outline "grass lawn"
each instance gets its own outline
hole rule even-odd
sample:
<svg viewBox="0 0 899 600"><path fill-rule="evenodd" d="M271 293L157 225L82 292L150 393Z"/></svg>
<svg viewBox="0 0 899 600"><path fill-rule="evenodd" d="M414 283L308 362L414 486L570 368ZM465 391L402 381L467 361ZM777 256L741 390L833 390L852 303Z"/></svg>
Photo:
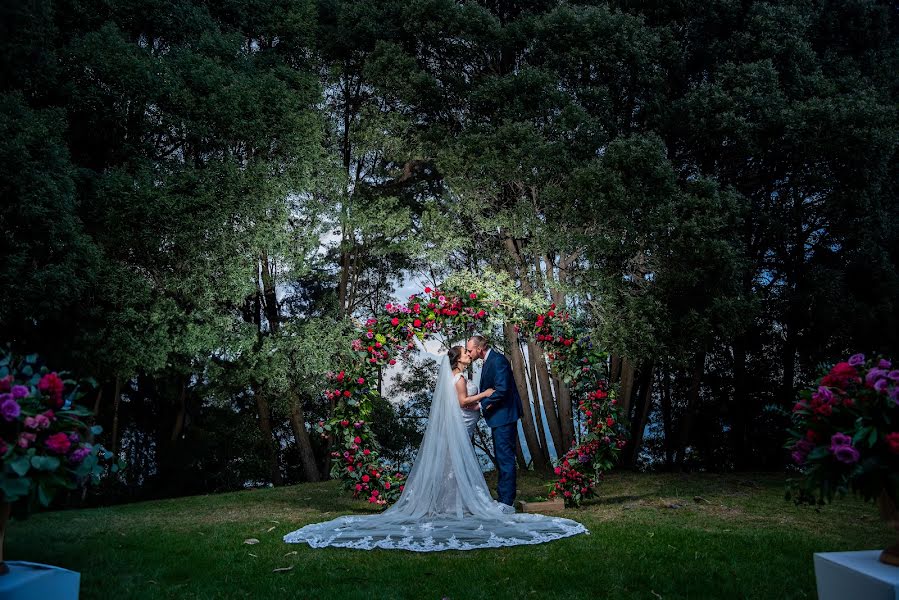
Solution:
<svg viewBox="0 0 899 600"><path fill-rule="evenodd" d="M601 497L579 509L566 510L564 515L584 523L592 533L534 546L427 554L385 550L316 549L282 543L282 535L303 525L352 512L370 512L368 505L340 493L336 482L157 501L107 508L46 513L11 523L7 536L6 557L58 565L82 572L82 598L339 598L343 600L366 598L466 599L471 598L697 598L815 598L813 552L881 548L893 541L893 533L879 520L875 506L847 498L818 512L783 501L783 476L765 474L701 475L611 474L600 488ZM542 480L530 472L519 476L519 499L546 494ZM259 544L245 545L246 538L258 538Z"/></svg>

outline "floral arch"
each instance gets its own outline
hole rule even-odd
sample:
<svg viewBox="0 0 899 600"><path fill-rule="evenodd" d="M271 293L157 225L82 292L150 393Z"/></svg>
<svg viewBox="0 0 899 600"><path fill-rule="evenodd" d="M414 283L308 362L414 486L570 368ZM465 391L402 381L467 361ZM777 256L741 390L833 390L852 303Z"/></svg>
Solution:
<svg viewBox="0 0 899 600"><path fill-rule="evenodd" d="M405 474L387 469L380 459L379 445L369 426L373 400L379 395L376 383L380 369L396 363L397 357L415 350L417 343L440 332L453 340L476 331L489 332L501 323L513 323L521 338L531 338L543 348L551 363L553 371L567 384L586 425L583 434L555 464L556 481L551 485L550 497L562 496L568 505L577 505L585 498L592 496L603 473L613 466L624 443L625 429L619 421L614 391L607 388L607 355L596 349L585 329L577 326L567 313L558 313L554 304L542 306L517 294L512 283L505 276L478 277L472 274L461 274L452 277L439 288L425 287L422 293L412 294L405 304L387 303L382 312L359 324L357 335L352 342L352 360L328 374L329 388L323 392L334 406L331 418L315 423L314 430L324 437L331 437L333 446L331 477L342 480L345 489L376 504L387 505L397 500L403 489Z"/></svg>

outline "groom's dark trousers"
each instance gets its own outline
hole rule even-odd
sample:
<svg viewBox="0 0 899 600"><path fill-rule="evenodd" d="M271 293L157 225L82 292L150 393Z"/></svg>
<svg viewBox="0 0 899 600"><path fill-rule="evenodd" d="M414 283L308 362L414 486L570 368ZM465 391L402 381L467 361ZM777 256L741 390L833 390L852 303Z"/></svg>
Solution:
<svg viewBox="0 0 899 600"><path fill-rule="evenodd" d="M512 506L516 495L516 439L518 434L516 422L511 423L492 428L494 451L498 466L498 481L497 488L498 500L503 503Z"/></svg>

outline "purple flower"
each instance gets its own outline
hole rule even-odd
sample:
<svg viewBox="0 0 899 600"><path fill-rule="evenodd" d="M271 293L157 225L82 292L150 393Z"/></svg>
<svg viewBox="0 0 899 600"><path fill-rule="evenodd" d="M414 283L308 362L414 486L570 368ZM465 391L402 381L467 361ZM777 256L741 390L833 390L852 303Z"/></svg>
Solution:
<svg viewBox="0 0 899 600"><path fill-rule="evenodd" d="M879 367L883 369L890 369L892 365L891 366L891 361L886 359L881 359L878 364L878 368Z"/></svg>
<svg viewBox="0 0 899 600"><path fill-rule="evenodd" d="M368 339L373 339L374 335L372 332L368 332L367 331L366 336Z"/></svg>
<svg viewBox="0 0 899 600"><path fill-rule="evenodd" d="M11 393L14 399L24 398L30 395L30 391L28 387L20 385L12 386Z"/></svg>
<svg viewBox="0 0 899 600"><path fill-rule="evenodd" d="M851 446L845 445L847 446L841 446L833 450L834 456L837 460L846 464L854 464L858 461L860 456L858 451Z"/></svg>
<svg viewBox="0 0 899 600"><path fill-rule="evenodd" d="M85 446L75 449L69 456L69 461L72 463L80 463L91 453L92 449L90 446Z"/></svg>
<svg viewBox="0 0 899 600"><path fill-rule="evenodd" d="M874 368L869 370L866 376L865 380L867 385L873 385L876 380L883 378L887 376L887 371L878 368Z"/></svg>
<svg viewBox="0 0 899 600"><path fill-rule="evenodd" d="M810 441L804 438L796 443L794 447L797 451L807 454L814 448L814 444Z"/></svg>
<svg viewBox="0 0 899 600"><path fill-rule="evenodd" d="M791 453L791 456L795 464L800 465L804 463L806 459L806 455L800 451L796 450Z"/></svg>
<svg viewBox="0 0 899 600"><path fill-rule="evenodd" d="M0 413L6 421L12 421L18 418L21 412L21 409L18 403L11 396L11 394L4 394L8 397L0 403Z"/></svg>
<svg viewBox="0 0 899 600"><path fill-rule="evenodd" d="M849 358L848 363L853 366L857 366L863 364L865 360L865 355L860 353L854 355Z"/></svg>
<svg viewBox="0 0 899 600"><path fill-rule="evenodd" d="M817 392L812 396L816 399L823 402L829 403L833 401L833 394L829 388L825 386L819 386Z"/></svg>
<svg viewBox="0 0 899 600"><path fill-rule="evenodd" d="M80 437L77 432L73 432L68 435L69 439L72 444L76 444L80 442Z"/></svg>
<svg viewBox="0 0 899 600"><path fill-rule="evenodd" d="M889 384L888 380L884 378L877 380L874 384L874 389L879 392L885 392Z"/></svg>
<svg viewBox="0 0 899 600"><path fill-rule="evenodd" d="M899 370L891 370L887 375L888 378L894 381L899 381Z"/></svg>
<svg viewBox="0 0 899 600"><path fill-rule="evenodd" d="M843 446L850 446L852 441L851 437L842 433L837 433L832 436L831 441L832 441L831 450L835 452L835 448Z"/></svg>

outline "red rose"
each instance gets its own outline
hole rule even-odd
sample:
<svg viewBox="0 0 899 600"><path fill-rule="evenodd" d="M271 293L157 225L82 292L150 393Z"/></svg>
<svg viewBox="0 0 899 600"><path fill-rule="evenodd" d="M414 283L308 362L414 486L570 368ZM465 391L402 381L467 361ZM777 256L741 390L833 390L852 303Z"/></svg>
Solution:
<svg viewBox="0 0 899 600"><path fill-rule="evenodd" d="M477 298L477 295L475 293L471 293L469 296L471 300L472 299L473 300Z"/></svg>
<svg viewBox="0 0 899 600"><path fill-rule="evenodd" d="M362 481L367 483L370 481L370 477L367 475L363 475L362 477Z"/></svg>
<svg viewBox="0 0 899 600"><path fill-rule="evenodd" d="M346 427L349 425L349 421L347 420L343 420L339 423L344 427Z"/></svg>
<svg viewBox="0 0 899 600"><path fill-rule="evenodd" d="M432 291L430 287L425 287L424 290L425 293L430 293Z"/></svg>
<svg viewBox="0 0 899 600"><path fill-rule="evenodd" d="M487 313L483 310L479 310L476 316L479 318L483 318L486 314Z"/></svg>
<svg viewBox="0 0 899 600"><path fill-rule="evenodd" d="M556 316L555 315L555 312L552 310L551 310L547 312L547 316L552 317Z"/></svg>
<svg viewBox="0 0 899 600"><path fill-rule="evenodd" d="M357 435L354 439L354 443L359 444L362 442L361 438L358 436Z"/></svg>
<svg viewBox="0 0 899 600"><path fill-rule="evenodd" d="M614 425L614 420L612 417L608 417L606 420L606 424L610 427Z"/></svg>
<svg viewBox="0 0 899 600"><path fill-rule="evenodd" d="M385 489L389 490L391 488L391 484L388 480L388 482L385 482Z"/></svg>
<svg viewBox="0 0 899 600"><path fill-rule="evenodd" d="M422 323L420 319L415 319L413 322L413 326L417 328L420 327Z"/></svg>
<svg viewBox="0 0 899 600"><path fill-rule="evenodd" d="M71 442L68 436L64 432L59 432L48 437L45 441L47 448L51 451L58 454L65 454L69 449L71 445Z"/></svg>
<svg viewBox="0 0 899 600"><path fill-rule="evenodd" d="M336 379L339 381L343 381L343 380L345 377L345 373L346 372L342 371L337 375Z"/></svg>
<svg viewBox="0 0 899 600"><path fill-rule="evenodd" d="M899 454L899 432L891 432L885 436L885 439L892 454Z"/></svg>
<svg viewBox="0 0 899 600"><path fill-rule="evenodd" d="M62 394L64 386L64 383L54 371L43 376L37 386L40 391L49 394L51 401L55 407L60 408L63 404Z"/></svg>
<svg viewBox="0 0 899 600"><path fill-rule="evenodd" d="M394 326L394 327L399 325L399 319L395 317L392 319L391 320L391 325Z"/></svg>

